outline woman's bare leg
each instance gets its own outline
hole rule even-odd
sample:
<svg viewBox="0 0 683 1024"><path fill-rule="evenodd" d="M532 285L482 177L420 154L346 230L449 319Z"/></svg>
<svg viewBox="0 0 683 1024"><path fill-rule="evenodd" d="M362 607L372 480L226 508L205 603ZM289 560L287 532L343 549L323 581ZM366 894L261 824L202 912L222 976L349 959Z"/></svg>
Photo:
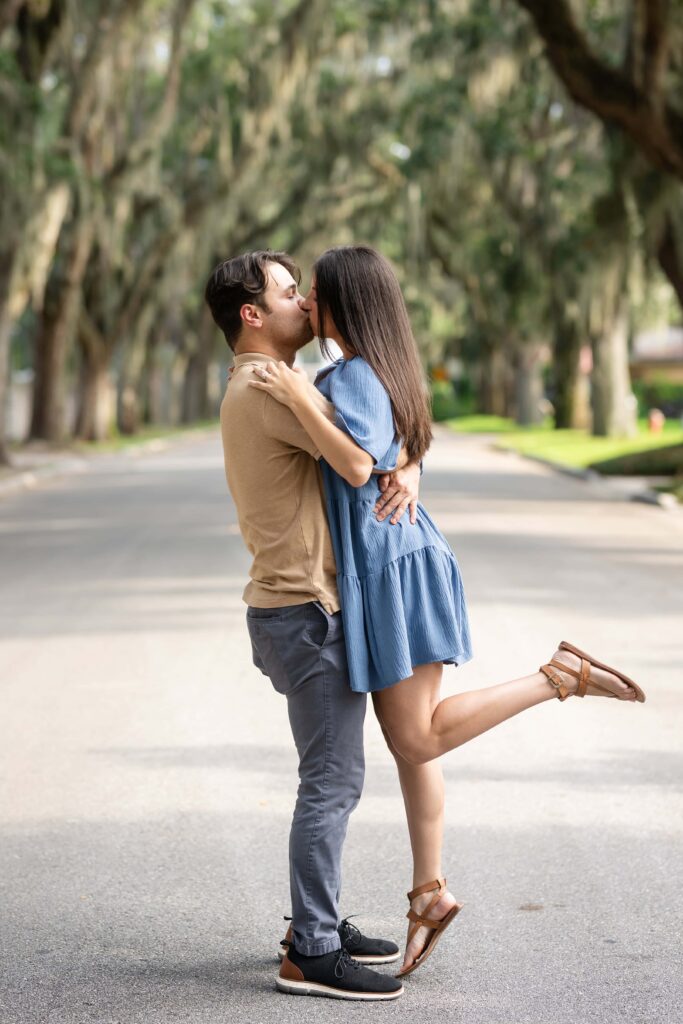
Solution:
<svg viewBox="0 0 683 1024"><path fill-rule="evenodd" d="M381 714L376 714L388 746L396 762L404 803L410 839L413 862L412 889L442 876L442 851L444 812L444 786L442 769L438 759L419 765L409 764L396 750L382 722ZM429 936L429 930L421 927L406 946L403 967L409 966L422 952ZM457 901L447 890L433 910L435 919L443 918ZM427 893L415 898L411 904L418 913L426 908L431 900L433 894ZM434 704L438 703L438 692L435 696Z"/></svg>
<svg viewBox="0 0 683 1024"><path fill-rule="evenodd" d="M435 702L434 697L439 693L443 663L434 663L415 667L413 676L374 694L375 704L393 745L405 760L416 765L423 764L485 732L522 711L555 697L555 692L544 675L540 673L483 689L458 694Z"/></svg>
<svg viewBox="0 0 683 1024"><path fill-rule="evenodd" d="M438 701L442 670L441 662L414 667L414 676L376 693L376 705L393 744L404 759L414 764L425 763L468 741L527 709L556 697L557 692L542 672L486 688L455 695ZM593 668L592 677L608 686L614 694L629 700L635 700L634 691L611 673ZM553 657L571 667L577 667L581 662L574 656L558 650ZM577 680L566 674L565 679L572 690L576 690Z"/></svg>

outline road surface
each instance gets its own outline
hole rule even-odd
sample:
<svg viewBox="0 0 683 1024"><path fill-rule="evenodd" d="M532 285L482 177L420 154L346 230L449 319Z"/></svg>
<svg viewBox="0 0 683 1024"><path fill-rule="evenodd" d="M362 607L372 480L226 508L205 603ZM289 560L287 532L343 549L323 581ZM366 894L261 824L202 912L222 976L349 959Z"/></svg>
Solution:
<svg viewBox="0 0 683 1024"><path fill-rule="evenodd" d="M464 571L476 659L467 667L446 669L446 692L477 687L534 671L564 638L624 667L649 693L644 707L593 699L547 702L446 757L445 872L464 910L426 966L406 980L406 996L396 1003L369 1005L281 996L273 989L282 915L288 912L286 843L297 773L283 702L251 663L241 595L249 562L225 486L218 437L175 442L163 451L97 458L88 471L0 501L0 1020L5 1024L120 1024L397 1020L495 1024L683 1021L683 960L681 944L683 736L683 515L620 500L602 484L580 482L488 448L483 440L442 433L426 463L422 498L450 540ZM366 790L346 840L343 909L367 932L402 940L411 878L403 810L392 763L369 711Z"/></svg>

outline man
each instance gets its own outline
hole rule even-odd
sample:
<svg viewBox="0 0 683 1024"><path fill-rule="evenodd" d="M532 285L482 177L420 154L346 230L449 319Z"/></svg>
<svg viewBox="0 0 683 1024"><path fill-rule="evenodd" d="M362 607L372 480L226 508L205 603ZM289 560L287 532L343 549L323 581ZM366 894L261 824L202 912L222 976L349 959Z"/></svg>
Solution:
<svg viewBox="0 0 683 1024"><path fill-rule="evenodd" d="M360 964L395 961L399 947L384 940L366 938L346 922L339 924L340 864L349 815L360 799L364 776L363 727L367 696L350 690L336 580L336 568L327 524L317 448L288 408L248 385L254 369L282 359L291 367L297 351L314 336L298 290L299 272L291 258L283 252L256 251L224 262L215 269L206 287L206 300L235 357L233 374L220 410L227 482L236 505L243 538L254 558L244 595L254 662L287 699L289 719L299 758L299 785L289 844L292 926L276 987L286 992L371 1000L396 998L404 992L400 982ZM381 516L405 509L413 490L395 478ZM333 418L333 408L318 394L321 409ZM413 489L417 467L408 479Z"/></svg>

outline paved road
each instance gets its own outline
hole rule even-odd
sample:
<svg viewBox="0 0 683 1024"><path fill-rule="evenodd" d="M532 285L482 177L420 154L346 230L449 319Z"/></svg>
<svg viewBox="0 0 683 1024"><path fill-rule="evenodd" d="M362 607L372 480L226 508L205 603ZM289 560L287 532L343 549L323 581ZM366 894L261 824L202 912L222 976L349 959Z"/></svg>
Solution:
<svg viewBox="0 0 683 1024"><path fill-rule="evenodd" d="M446 869L454 892L467 906L429 964L406 982L406 996L395 1004L369 1006L281 996L274 991L275 953L287 904L286 840L296 771L282 702L250 663L240 596L248 563L225 491L218 442L212 439L175 444L165 452L100 458L88 472L0 502L0 787L0 1019L3 1024L54 1022L113 1024L397 1020L494 1024L682 1021L682 807L683 515L616 500L602 485L582 483L485 448L481 440L440 436L428 462L422 496L459 555L468 591L477 658L468 667L446 670L447 689L474 687L533 671L563 637L616 660L641 681L651 698L643 708L595 700L546 703L447 757ZM363 803L352 820L345 858L344 912L359 912L364 929L401 939L409 881L408 847L396 778L376 725L368 716L368 776Z"/></svg>

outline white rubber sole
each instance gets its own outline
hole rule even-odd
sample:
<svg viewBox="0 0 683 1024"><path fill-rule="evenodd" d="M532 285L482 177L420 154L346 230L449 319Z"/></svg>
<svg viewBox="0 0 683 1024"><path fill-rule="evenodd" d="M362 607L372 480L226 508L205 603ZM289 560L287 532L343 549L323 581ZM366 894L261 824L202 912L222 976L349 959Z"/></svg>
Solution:
<svg viewBox="0 0 683 1024"><path fill-rule="evenodd" d="M394 992L380 993L366 993L347 991L330 987L317 983L302 981L292 981L278 978L276 980L276 987L281 992L294 995L326 997L358 1001L384 1001L397 998L404 994L403 986Z"/></svg>
<svg viewBox="0 0 683 1024"><path fill-rule="evenodd" d="M359 963L369 965L378 965L392 963L396 961L400 958L400 951L398 951L394 954L384 955L383 956L361 955L352 956L352 959Z"/></svg>
<svg viewBox="0 0 683 1024"><path fill-rule="evenodd" d="M353 955L352 959L359 963L366 965L379 965L393 963L400 958L400 950L393 954L378 956L368 956ZM278 958L280 962L284 959L285 953L283 949L278 950Z"/></svg>

